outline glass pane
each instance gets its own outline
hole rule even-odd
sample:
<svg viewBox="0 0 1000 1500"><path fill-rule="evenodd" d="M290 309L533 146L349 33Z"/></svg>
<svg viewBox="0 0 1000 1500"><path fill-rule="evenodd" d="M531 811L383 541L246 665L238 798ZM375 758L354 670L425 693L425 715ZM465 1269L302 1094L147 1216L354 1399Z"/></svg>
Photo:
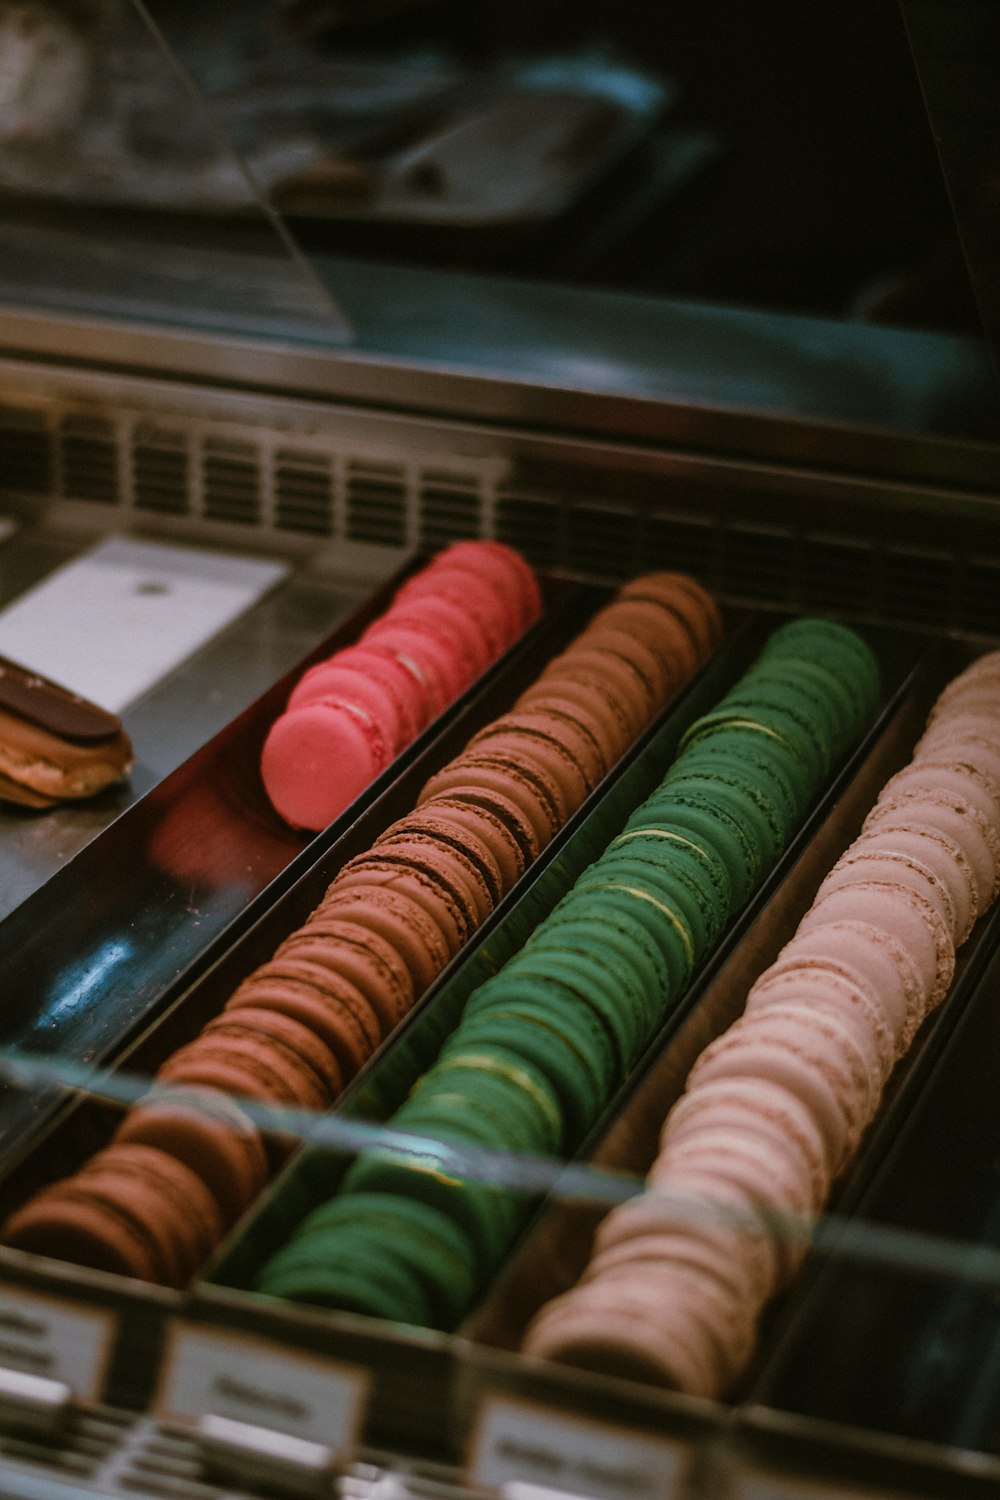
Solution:
<svg viewBox="0 0 1000 1500"><path fill-rule="evenodd" d="M956 219L966 271L970 279L995 364L1000 371L1000 8L991 0L902 0L903 14L933 133Z"/></svg>
<svg viewBox="0 0 1000 1500"><path fill-rule="evenodd" d="M108 311L167 324L258 332L291 332L341 339L348 335L348 323L279 218L257 191L253 176L146 11L132 0L5 0L0 5L0 286L10 303L80 311Z"/></svg>

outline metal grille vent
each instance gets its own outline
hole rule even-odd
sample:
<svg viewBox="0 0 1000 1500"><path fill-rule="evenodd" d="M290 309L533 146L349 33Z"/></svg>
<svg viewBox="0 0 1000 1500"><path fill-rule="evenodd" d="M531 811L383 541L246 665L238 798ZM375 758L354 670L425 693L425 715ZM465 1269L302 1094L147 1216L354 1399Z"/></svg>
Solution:
<svg viewBox="0 0 1000 1500"><path fill-rule="evenodd" d="M83 502L218 526L335 538L381 547L438 547L459 537L490 533L520 548L538 566L614 581L650 564L692 572L726 597L748 603L777 601L801 608L833 609L994 635L1000 627L1000 561L991 530L956 551L946 512L908 518L905 545L892 528L893 514L870 508L838 513L838 533L827 525L811 530L781 490L756 489L746 475L739 494L716 477L683 475L644 482L641 495L622 495L629 476L608 476L606 493L597 489L592 472L580 486L561 475L517 485L504 479L506 461L498 456L415 455L346 441L339 432L291 428L263 415L259 421L175 410L162 418L134 408L36 398L0 405L0 486L12 496Z"/></svg>
<svg viewBox="0 0 1000 1500"><path fill-rule="evenodd" d="M331 461L322 455L300 450L279 449L275 456L274 481L275 507L275 523L278 529L327 536L334 531L334 479Z"/></svg>
<svg viewBox="0 0 1000 1500"><path fill-rule="evenodd" d="M715 571L714 552L718 532L709 515L681 512L673 514L657 514L650 517L646 528L648 555L669 560L669 566L705 578L711 577ZM741 535L741 543L744 535L749 556L757 553L757 533L751 525ZM742 547L733 546L733 553L742 552Z"/></svg>
<svg viewBox="0 0 1000 1500"><path fill-rule="evenodd" d="M960 612L973 628L996 634L1000 615L1000 555L991 559L986 558L966 562L960 578L961 590Z"/></svg>
<svg viewBox="0 0 1000 1500"><path fill-rule="evenodd" d="M482 531L481 498L475 477L430 470L424 472L419 495L419 511L421 523L421 545L428 550L432 550L453 539L476 537Z"/></svg>
<svg viewBox="0 0 1000 1500"><path fill-rule="evenodd" d="M943 552L925 551L885 553L881 595L884 609L891 617L918 622L934 623L948 621L954 617L953 601L958 603L954 596L957 583L956 572L952 559ZM995 599L993 614L996 629L997 604Z"/></svg>
<svg viewBox="0 0 1000 1500"><path fill-rule="evenodd" d="M816 534L803 537L799 551L799 583L795 593L815 609L843 609L859 613L868 613L878 598L877 587L880 560L878 551L863 546L846 538Z"/></svg>
<svg viewBox="0 0 1000 1500"><path fill-rule="evenodd" d="M348 538L355 541L391 546L404 546L407 541L407 484L405 470L401 465L379 464L372 462L350 461L347 466L346 497L346 529Z"/></svg>
<svg viewBox="0 0 1000 1500"><path fill-rule="evenodd" d="M600 506L596 499L591 498L573 508L572 525L567 528L566 549L570 568L589 574L603 573L611 578L622 578L635 571L636 531L631 512Z"/></svg>
<svg viewBox="0 0 1000 1500"><path fill-rule="evenodd" d="M141 425L135 431L132 448L132 475L134 499L137 508L164 514L182 515L187 511L191 481L190 456L183 432Z"/></svg>
<svg viewBox="0 0 1000 1500"><path fill-rule="evenodd" d="M46 418L42 412L3 405L0 409L0 470L4 484L14 491L32 495L49 494L53 486L51 446Z"/></svg>
<svg viewBox="0 0 1000 1500"><path fill-rule="evenodd" d="M250 443L209 439L204 443L202 476L203 496L203 514L208 519L243 525L258 525L261 521L261 471L258 451Z"/></svg>
<svg viewBox="0 0 1000 1500"><path fill-rule="evenodd" d="M220 1493L218 1487L204 1479L201 1459L192 1437L182 1429L162 1426L145 1418L137 1427L132 1441L120 1459L114 1475L114 1492L132 1496L147 1496L159 1500L216 1500Z"/></svg>
<svg viewBox="0 0 1000 1500"><path fill-rule="evenodd" d="M114 425L111 421L84 415L71 415L64 418L59 428L59 467L62 491L83 500L109 504L119 503L122 488L120 477L120 450Z"/></svg>
<svg viewBox="0 0 1000 1500"><path fill-rule="evenodd" d="M496 534L500 539L524 552L538 568L551 569L558 565L562 554L561 540L563 528L561 522L562 507L549 494L502 488L497 495L496 508Z"/></svg>

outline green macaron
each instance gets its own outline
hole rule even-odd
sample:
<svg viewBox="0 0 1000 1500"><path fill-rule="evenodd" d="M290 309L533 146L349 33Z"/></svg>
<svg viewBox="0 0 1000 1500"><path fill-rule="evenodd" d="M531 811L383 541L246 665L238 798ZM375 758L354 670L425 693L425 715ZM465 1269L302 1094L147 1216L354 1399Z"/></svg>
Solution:
<svg viewBox="0 0 1000 1500"><path fill-rule="evenodd" d="M791 831L786 825L783 809L768 780L757 768L735 755L719 750L713 755L693 753L685 756L668 776L665 785L680 784L690 787L701 782L710 796L720 799L740 816L744 826L754 839L761 866L766 869L773 865L785 846Z"/></svg>
<svg viewBox="0 0 1000 1500"><path fill-rule="evenodd" d="M468 1049L488 1047L497 1055L510 1058L515 1064L529 1062L544 1074L559 1102L562 1124L560 1149L572 1149L583 1137L596 1118L599 1086L586 1042L581 1043L576 1020L557 1010L544 1013L529 1006L514 1007L511 1011L492 1009L464 1018L459 1032L455 1032L454 1043ZM569 1034L571 1020L576 1036Z"/></svg>
<svg viewBox="0 0 1000 1500"><path fill-rule="evenodd" d="M488 1273L498 1263L525 1209L520 1195L488 1183L462 1177L449 1164L447 1154L429 1142L426 1148L375 1148L354 1162L343 1179L343 1193L372 1192L397 1194L431 1205L458 1223L467 1236L473 1251L476 1279Z"/></svg>
<svg viewBox="0 0 1000 1500"><path fill-rule="evenodd" d="M470 1241L458 1223L432 1206L399 1194L343 1193L316 1208L300 1225L293 1239L267 1264L261 1278L261 1289L297 1300L321 1300L326 1304L402 1321L418 1321L417 1309L424 1306L432 1327L452 1328L476 1292ZM377 1278L367 1268L378 1266ZM363 1285L375 1280L375 1288Z"/></svg>
<svg viewBox="0 0 1000 1500"><path fill-rule="evenodd" d="M669 990L670 972L661 952L644 927L632 915L626 898L620 898L613 892L604 892L598 901L584 891L579 891L572 902L560 905L547 921L546 928L565 950L591 954L596 950L606 950L610 962L631 972L648 995L661 996Z"/></svg>
<svg viewBox="0 0 1000 1500"><path fill-rule="evenodd" d="M625 1077L641 1046L649 1025L648 1010L649 1001L635 976L609 967L600 953L586 954L560 948L551 943L537 943L525 949L511 962L517 977L530 976L561 990L594 1013L605 1027L614 1045L615 1083Z"/></svg>
<svg viewBox="0 0 1000 1500"><path fill-rule="evenodd" d="M546 1154L557 1149L561 1131L561 1118L558 1101L546 1076L527 1061L517 1067L487 1047L462 1047L460 1028L434 1065L421 1077L410 1096L393 1119L400 1129L419 1130L428 1117L445 1118L447 1109L454 1115L455 1129L498 1148Z"/></svg>
<svg viewBox="0 0 1000 1500"><path fill-rule="evenodd" d="M776 655L793 655L801 659L821 663L836 674L841 682L857 699L862 719L870 718L878 704L881 688L881 675L877 658L869 645L855 629L837 621L817 617L807 616L785 623L771 634L762 652L761 659L768 659Z"/></svg>
<svg viewBox="0 0 1000 1500"><path fill-rule="evenodd" d="M724 862L713 849L696 843L685 835L664 826L647 826L627 829L609 845L608 857L616 857L620 854L648 859L672 871L690 887L696 896L706 928L706 942L711 945L718 939L728 917L731 894L731 886Z"/></svg>
<svg viewBox="0 0 1000 1500"><path fill-rule="evenodd" d="M614 1043L606 1027L595 1013L580 1006L577 1000L551 985L530 975L519 976L502 973L475 992L467 1003L461 1027L474 1017L497 1010L510 1015L517 1015L547 1027L577 1054L589 1077L590 1085L584 1126L589 1126L597 1116L603 1100L609 1096L617 1078ZM572 1101L564 1099L564 1107Z"/></svg>
<svg viewBox="0 0 1000 1500"><path fill-rule="evenodd" d="M647 804L647 815L663 820L669 826L693 831L713 848L724 861L730 879L732 894L732 911L741 908L762 877L761 853L758 845L745 826L739 810L734 811L730 804L731 800L714 796L702 781L684 784L679 776L662 785Z"/></svg>
<svg viewBox="0 0 1000 1500"><path fill-rule="evenodd" d="M767 788L781 814L787 837L795 831L814 798L816 788L802 761L796 758L784 742L775 736L762 734L755 726L738 723L721 723L709 728L685 749L683 764L689 766L711 764L709 757L720 755L731 757L752 768Z"/></svg>

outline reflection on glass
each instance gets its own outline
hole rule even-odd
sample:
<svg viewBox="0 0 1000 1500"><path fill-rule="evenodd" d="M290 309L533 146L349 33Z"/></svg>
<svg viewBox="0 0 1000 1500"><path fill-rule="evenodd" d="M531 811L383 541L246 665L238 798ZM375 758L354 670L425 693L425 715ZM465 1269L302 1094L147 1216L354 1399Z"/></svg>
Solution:
<svg viewBox="0 0 1000 1500"><path fill-rule="evenodd" d="M130 0L0 0L0 283L10 301L87 310L108 303L139 316L239 330L252 314L254 329L291 326L325 337L344 337L348 328L322 284L270 208L260 200L245 166L141 6Z"/></svg>
<svg viewBox="0 0 1000 1500"><path fill-rule="evenodd" d="M934 137L955 215L964 259L960 269L953 266L952 277L968 274L997 369L1000 373L1000 86L1000 8L986 0L903 0L902 10Z"/></svg>

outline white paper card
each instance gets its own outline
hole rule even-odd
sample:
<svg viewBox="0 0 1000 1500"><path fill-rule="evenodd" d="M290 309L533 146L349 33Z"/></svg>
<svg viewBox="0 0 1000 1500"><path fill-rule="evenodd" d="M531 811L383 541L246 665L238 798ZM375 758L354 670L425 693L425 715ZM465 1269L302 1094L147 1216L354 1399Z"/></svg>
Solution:
<svg viewBox="0 0 1000 1500"><path fill-rule="evenodd" d="M196 1419L207 1414L254 1426L264 1427L327 1446L338 1458L350 1458L355 1450L370 1383L369 1371L231 1331L178 1323L171 1326L156 1406L161 1419Z"/></svg>
<svg viewBox="0 0 1000 1500"><path fill-rule="evenodd" d="M680 1492L680 1482L687 1469L687 1449L684 1445L611 1424L563 1413L534 1403L492 1395L484 1400L470 1449L466 1478L476 1487L498 1491L521 1483L597 1500L669 1500Z"/></svg>
<svg viewBox="0 0 1000 1500"><path fill-rule="evenodd" d="M286 564L127 538L110 538L61 567L0 612L0 653L115 713L119 712L251 606L287 573Z"/></svg>
<svg viewBox="0 0 1000 1500"><path fill-rule="evenodd" d="M83 1308L60 1299L33 1294L19 1287L0 1285L0 1366L65 1384L79 1401L97 1401L102 1395L116 1322L114 1316L106 1310Z"/></svg>

